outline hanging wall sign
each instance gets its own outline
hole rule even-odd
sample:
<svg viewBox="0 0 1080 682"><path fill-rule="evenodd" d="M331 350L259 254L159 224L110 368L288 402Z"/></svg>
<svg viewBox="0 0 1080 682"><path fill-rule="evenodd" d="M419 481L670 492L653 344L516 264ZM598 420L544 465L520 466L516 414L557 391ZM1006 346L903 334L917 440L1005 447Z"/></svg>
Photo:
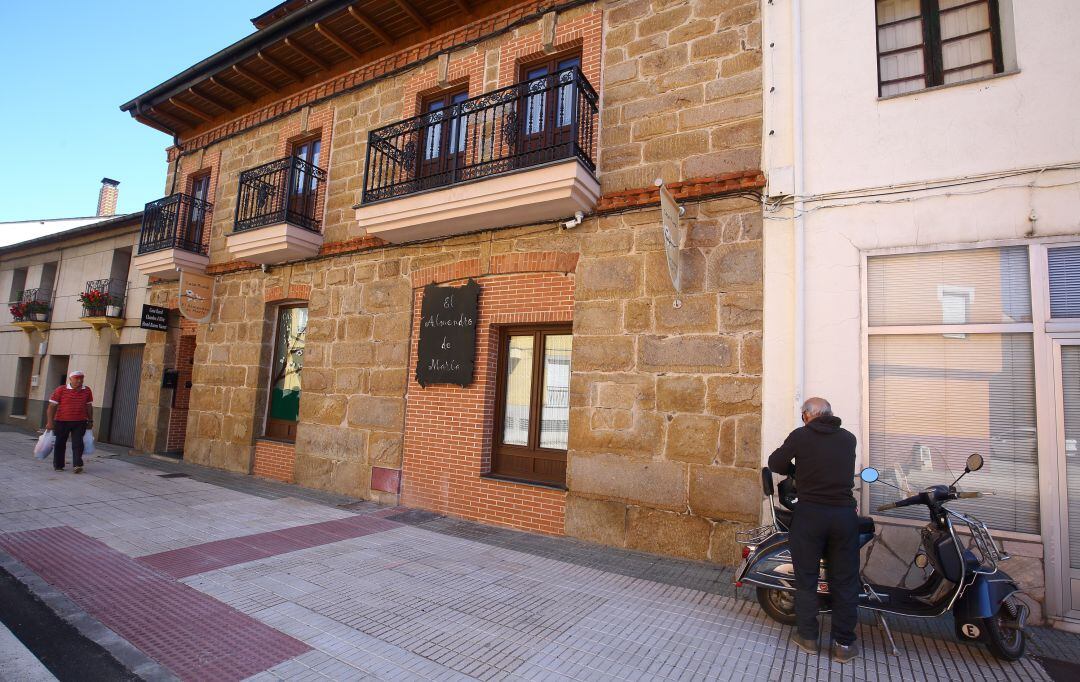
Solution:
<svg viewBox="0 0 1080 682"><path fill-rule="evenodd" d="M142 314L140 320L140 327L146 329L160 331L168 331L167 317L168 311L166 308L147 304L143 304L142 309Z"/></svg>
<svg viewBox="0 0 1080 682"><path fill-rule="evenodd" d="M662 180L657 179L656 184L659 189L661 216L665 250L669 272L674 289L678 293L682 291L681 270L681 260L682 232L679 219L682 212L679 206Z"/></svg>
<svg viewBox="0 0 1080 682"><path fill-rule="evenodd" d="M181 271L179 283L179 310L184 317L194 322L205 322L209 320L211 312L215 281L213 277Z"/></svg>
<svg viewBox="0 0 1080 682"><path fill-rule="evenodd" d="M463 387L473 382L476 350L476 327L478 315L478 297L480 286L471 278L463 287L440 287L432 284L425 287L421 308L416 375L417 382L423 387L438 383L456 384Z"/></svg>

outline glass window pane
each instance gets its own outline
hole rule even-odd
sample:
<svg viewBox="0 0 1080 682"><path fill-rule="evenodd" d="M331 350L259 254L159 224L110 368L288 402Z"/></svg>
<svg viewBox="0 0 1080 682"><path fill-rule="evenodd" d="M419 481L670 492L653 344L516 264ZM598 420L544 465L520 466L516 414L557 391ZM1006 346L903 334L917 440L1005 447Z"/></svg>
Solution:
<svg viewBox="0 0 1080 682"><path fill-rule="evenodd" d="M963 490L992 491L995 496L951 503L952 508L973 513L993 529L1032 533L1040 533L1039 518L1033 348L1031 334L968 334L964 335L906 335L870 336L869 341L869 438L870 464L881 471L883 480L913 492L935 484L949 484L963 471L965 459L972 453L979 452L987 459L985 469L967 476L959 487ZM886 486L870 486L873 508L907 495ZM926 507L916 506L893 511L888 514L923 520L927 519Z"/></svg>
<svg viewBox="0 0 1080 682"><path fill-rule="evenodd" d="M1080 246L1053 248L1048 249L1048 260L1051 318L1080 318Z"/></svg>
<svg viewBox="0 0 1080 682"><path fill-rule="evenodd" d="M534 342L534 336L512 336L509 345L506 368L505 397L505 407L502 443L512 445L527 446L530 420Z"/></svg>
<svg viewBox="0 0 1080 682"><path fill-rule="evenodd" d="M1019 323L1032 321L1027 247L1015 247L962 250L870 257L867 261L867 285L869 326L965 324L986 323Z"/></svg>
<svg viewBox="0 0 1080 682"><path fill-rule="evenodd" d="M549 335L545 337L544 362L544 383L540 439L540 448L566 449L568 436L570 367L572 342L572 335Z"/></svg>
<svg viewBox="0 0 1080 682"><path fill-rule="evenodd" d="M301 378L308 313L306 306L281 309L279 316L277 333L275 339L274 364L272 370L270 408L269 414L270 418L292 421L297 421L301 388Z"/></svg>
<svg viewBox="0 0 1080 682"><path fill-rule="evenodd" d="M1061 376L1063 400L1064 426L1064 454L1066 465L1068 496L1068 519L1070 562L1072 569L1080 569L1080 446L1080 367L1080 346L1071 345L1061 347Z"/></svg>

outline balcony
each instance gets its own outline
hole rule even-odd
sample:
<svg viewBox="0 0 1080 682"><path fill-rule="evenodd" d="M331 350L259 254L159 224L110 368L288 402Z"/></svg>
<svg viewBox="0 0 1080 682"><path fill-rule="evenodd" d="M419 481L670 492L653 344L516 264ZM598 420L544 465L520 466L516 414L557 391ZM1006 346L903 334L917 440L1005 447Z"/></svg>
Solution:
<svg viewBox="0 0 1080 682"><path fill-rule="evenodd" d="M244 171L240 175L236 216L233 232L226 237L226 245L233 258L265 264L274 264L317 255L322 244L321 221L326 174L324 170L297 157L291 156Z"/></svg>
<svg viewBox="0 0 1080 682"><path fill-rule="evenodd" d="M209 260L204 242L204 235L212 214L212 204L183 193L178 193L146 204L143 215L138 254L131 261L142 274L169 280L178 279L181 271L204 273Z"/></svg>
<svg viewBox="0 0 1080 682"><path fill-rule="evenodd" d="M370 132L362 200L356 216L368 233L394 243L500 227L557 220L594 209L601 190L595 176L595 160L598 96L577 67L481 95Z"/></svg>
<svg viewBox="0 0 1080 682"><path fill-rule="evenodd" d="M124 318L123 307L126 296L127 282L122 280L108 279L87 281L84 291L78 296L83 308L80 319L91 326L100 334L101 329L108 326L118 330L124 326Z"/></svg>
<svg viewBox="0 0 1080 682"><path fill-rule="evenodd" d="M11 323L29 333L36 331L46 331L50 328L51 310L51 292L40 288L22 290L17 299L10 304L9 310L13 319Z"/></svg>

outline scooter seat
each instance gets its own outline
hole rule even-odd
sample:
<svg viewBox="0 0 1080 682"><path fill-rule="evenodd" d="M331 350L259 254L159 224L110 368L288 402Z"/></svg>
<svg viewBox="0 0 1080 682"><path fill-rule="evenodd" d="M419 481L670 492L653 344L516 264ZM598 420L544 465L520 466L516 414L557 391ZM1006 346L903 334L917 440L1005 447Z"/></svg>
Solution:
<svg viewBox="0 0 1080 682"><path fill-rule="evenodd" d="M793 511L777 506L774 507L777 521L786 528L790 529L793 517Z"/></svg>

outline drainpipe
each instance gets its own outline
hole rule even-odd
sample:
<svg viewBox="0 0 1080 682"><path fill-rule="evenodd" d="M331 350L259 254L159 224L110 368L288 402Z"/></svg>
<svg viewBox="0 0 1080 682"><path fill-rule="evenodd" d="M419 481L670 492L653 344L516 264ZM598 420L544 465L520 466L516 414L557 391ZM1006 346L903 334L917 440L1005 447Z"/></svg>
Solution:
<svg viewBox="0 0 1080 682"><path fill-rule="evenodd" d="M800 425L801 407L805 397L805 361L806 357L805 338L805 256L804 193L804 145L803 95L802 12L802 0L792 0L793 98L793 120L794 190L795 198L793 203L794 219L794 331L794 407L795 424Z"/></svg>

